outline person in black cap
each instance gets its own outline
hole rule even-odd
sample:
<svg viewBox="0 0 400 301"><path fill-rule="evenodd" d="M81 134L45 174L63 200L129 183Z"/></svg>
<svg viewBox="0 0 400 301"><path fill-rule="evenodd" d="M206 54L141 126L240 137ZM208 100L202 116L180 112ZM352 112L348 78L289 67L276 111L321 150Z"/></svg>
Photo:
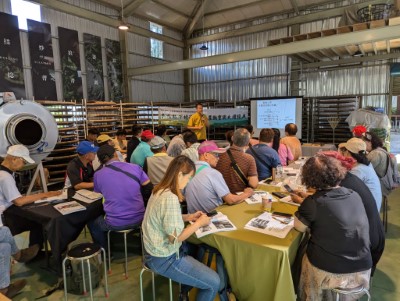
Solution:
<svg viewBox="0 0 400 301"><path fill-rule="evenodd" d="M141 224L145 211L144 194L147 198L151 195L152 185L148 177L141 167L137 165L119 161L114 147L107 145L103 145L98 150L97 155L103 167L97 171L94 176L94 191L101 193L104 197L103 207L104 207L105 216L101 216L90 222L88 224L93 240L107 250L106 234L107 230L122 230L135 228Z"/></svg>

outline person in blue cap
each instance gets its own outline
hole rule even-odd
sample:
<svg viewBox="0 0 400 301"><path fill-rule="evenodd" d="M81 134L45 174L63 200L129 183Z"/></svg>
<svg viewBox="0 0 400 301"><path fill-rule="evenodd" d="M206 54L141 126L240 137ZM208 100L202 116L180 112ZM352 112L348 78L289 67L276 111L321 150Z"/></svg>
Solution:
<svg viewBox="0 0 400 301"><path fill-rule="evenodd" d="M81 141L78 145L76 151L78 154L78 156L69 162L67 168L67 175L65 188L68 188L68 197L72 197L75 193L75 191L82 189L93 189L94 185L93 182L94 170L91 162L95 159L96 153L99 147L95 146L92 142L86 141Z"/></svg>

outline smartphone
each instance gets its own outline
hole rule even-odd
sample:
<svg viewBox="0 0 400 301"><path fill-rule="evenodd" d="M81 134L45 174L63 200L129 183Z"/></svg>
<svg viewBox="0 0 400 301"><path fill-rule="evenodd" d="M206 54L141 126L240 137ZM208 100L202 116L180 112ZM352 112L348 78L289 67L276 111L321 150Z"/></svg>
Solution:
<svg viewBox="0 0 400 301"><path fill-rule="evenodd" d="M264 182L264 183L269 184L274 180L270 179L266 179Z"/></svg>
<svg viewBox="0 0 400 301"><path fill-rule="evenodd" d="M219 213L215 210L212 211L205 214L209 217L211 217L216 215Z"/></svg>
<svg viewBox="0 0 400 301"><path fill-rule="evenodd" d="M292 217L292 214L280 212L275 211L271 214L274 215L284 217Z"/></svg>
<svg viewBox="0 0 400 301"><path fill-rule="evenodd" d="M293 193L294 191L289 185L285 184L283 185L284 187L288 192Z"/></svg>
<svg viewBox="0 0 400 301"><path fill-rule="evenodd" d="M272 192L272 196L273 195L279 198L283 198L287 196L286 194L279 192Z"/></svg>

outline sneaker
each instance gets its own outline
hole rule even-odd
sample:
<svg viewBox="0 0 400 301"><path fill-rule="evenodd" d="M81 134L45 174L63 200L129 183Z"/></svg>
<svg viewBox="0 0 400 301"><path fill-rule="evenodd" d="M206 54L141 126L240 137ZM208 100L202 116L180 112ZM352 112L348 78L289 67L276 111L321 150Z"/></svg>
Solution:
<svg viewBox="0 0 400 301"><path fill-rule="evenodd" d="M18 280L12 283L11 283L7 289L6 296L7 297L11 299L19 293L25 287L27 283L26 280Z"/></svg>
<svg viewBox="0 0 400 301"><path fill-rule="evenodd" d="M39 245L37 244L34 245L20 251L20 255L18 259L16 259L17 261L21 263L25 263L28 262L34 258L35 258L38 253L39 249Z"/></svg>

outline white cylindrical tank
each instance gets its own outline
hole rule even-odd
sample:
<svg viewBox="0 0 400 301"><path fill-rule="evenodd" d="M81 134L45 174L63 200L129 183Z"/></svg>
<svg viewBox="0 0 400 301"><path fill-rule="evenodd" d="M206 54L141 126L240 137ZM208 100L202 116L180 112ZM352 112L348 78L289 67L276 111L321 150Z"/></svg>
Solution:
<svg viewBox="0 0 400 301"><path fill-rule="evenodd" d="M29 149L31 157L38 163L49 155L56 145L58 138L58 131L57 124L52 114L42 105L33 101L25 100L18 100L6 102L0 106L0 155L6 154L7 149L10 145L21 144L25 145Z"/></svg>

